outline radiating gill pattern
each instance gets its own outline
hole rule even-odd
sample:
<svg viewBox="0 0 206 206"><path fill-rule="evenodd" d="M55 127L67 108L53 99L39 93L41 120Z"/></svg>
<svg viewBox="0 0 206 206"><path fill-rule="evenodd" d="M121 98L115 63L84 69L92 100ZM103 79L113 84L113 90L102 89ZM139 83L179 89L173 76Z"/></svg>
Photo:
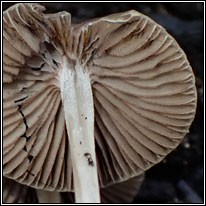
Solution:
<svg viewBox="0 0 206 206"><path fill-rule="evenodd" d="M110 182L121 180L141 173L160 161L179 144L184 136L189 132L189 128L194 117L196 106L196 93L194 76L192 70L184 53L176 42L163 28L147 17L134 11L123 13L119 16L126 16L129 20L119 24L118 20L110 24L111 31L108 29L102 39L101 34L106 32L100 30L94 38L99 39L101 47L94 48L92 59L88 63L88 69L91 75L95 108L96 128L95 137L98 145L97 150L101 150L101 157L107 169L100 169L102 181L106 185ZM90 27L91 32L96 30L101 20L99 20ZM105 17L102 24L110 22Z"/></svg>
<svg viewBox="0 0 206 206"><path fill-rule="evenodd" d="M72 169L68 139L66 131L64 115L59 88L59 72L61 68L62 55L67 55L73 64L78 61L90 75L93 93L95 112L95 135L98 170L101 188L141 174L146 170L160 161L179 144L188 131L195 114L196 104L196 93L193 73L185 55L176 42L163 28L147 17L135 11L125 12L97 19L78 25L70 25L70 14L65 12L56 14L43 14L44 7L34 4L20 4L11 8L3 14L3 161L3 170L4 176L33 187L49 190L68 191L73 190Z"/></svg>
<svg viewBox="0 0 206 206"><path fill-rule="evenodd" d="M3 119L3 175L19 182L36 188L40 188L49 190L72 191L72 175L71 161L69 155L69 149L65 125L64 115L58 85L58 72L60 68L60 54L61 50L55 48L55 43L51 43L52 29L51 25L55 24L51 16L50 24L51 28L48 27L48 22L41 14L42 7L35 4L19 4L18 7L12 8L4 13L3 48ZM56 18L57 23L59 18Z"/></svg>

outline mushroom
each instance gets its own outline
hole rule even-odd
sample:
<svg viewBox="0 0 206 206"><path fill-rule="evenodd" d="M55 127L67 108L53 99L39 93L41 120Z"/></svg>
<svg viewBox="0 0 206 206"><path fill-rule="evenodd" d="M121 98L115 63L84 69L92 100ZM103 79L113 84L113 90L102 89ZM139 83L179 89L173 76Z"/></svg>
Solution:
<svg viewBox="0 0 206 206"><path fill-rule="evenodd" d="M31 203L29 204L41 202L42 203L49 203L47 202L56 203L74 203L74 194L71 192L63 192L63 193L44 191L46 190L36 190L27 186L23 185L12 180L7 178L3 177L3 203L22 203L26 204ZM101 190L100 195L101 193L101 202L105 204L106 203L130 203L133 201L137 194L144 179L144 174L143 174L136 177L130 179L126 181L112 185L102 189Z"/></svg>
<svg viewBox="0 0 206 206"><path fill-rule="evenodd" d="M122 182L142 174L154 165L158 163L177 146L188 132L195 115L197 97L196 92L194 75L185 54L174 39L158 24L146 16L134 10L111 15L79 24L71 24L71 16L67 11L54 14L45 14L43 6L33 3L20 3L11 7L3 13L3 175L20 183L41 190L64 192L75 191L75 202L100 202L99 188L103 188L113 184Z"/></svg>
<svg viewBox="0 0 206 206"><path fill-rule="evenodd" d="M117 203L121 203L121 204L125 203L129 203L133 202L138 193L139 190L143 182L144 178L144 174L142 174L138 176L130 179L126 181L115 184L112 185L101 189L100 191L101 199L101 203L106 204ZM69 192L70 193L62 193L62 202L65 203L74 203L74 197L73 193Z"/></svg>

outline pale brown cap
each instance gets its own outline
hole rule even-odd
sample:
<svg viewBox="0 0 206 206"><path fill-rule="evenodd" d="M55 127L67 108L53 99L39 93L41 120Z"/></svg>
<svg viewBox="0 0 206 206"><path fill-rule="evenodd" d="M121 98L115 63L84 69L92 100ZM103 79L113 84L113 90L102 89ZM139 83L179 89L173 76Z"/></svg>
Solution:
<svg viewBox="0 0 206 206"><path fill-rule="evenodd" d="M96 19L77 25L71 24L71 18L69 13L65 12L54 14L43 14L44 8L37 4L17 4L3 13L3 155L3 175L26 185L47 190L72 191L73 187L72 178L72 167L69 147L59 86L59 72L61 68L62 55L67 55L72 64L79 62L90 75L94 101L95 113L95 135L98 170L101 187L124 181L141 174L148 169L159 162L178 145L188 132L195 115L197 97L195 85L195 79L190 65L184 53L175 40L159 25L149 18L136 11L129 11Z"/></svg>

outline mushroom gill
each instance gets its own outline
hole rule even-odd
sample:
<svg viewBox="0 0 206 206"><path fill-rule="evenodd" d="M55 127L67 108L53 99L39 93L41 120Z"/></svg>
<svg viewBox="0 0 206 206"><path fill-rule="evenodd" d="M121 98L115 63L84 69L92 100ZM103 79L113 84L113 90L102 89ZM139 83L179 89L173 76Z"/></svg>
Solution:
<svg viewBox="0 0 206 206"><path fill-rule="evenodd" d="M90 180L86 177L91 171L92 177L98 173L100 188L124 181L141 174L148 169L159 162L177 146L188 132L195 115L197 97L194 76L190 65L183 51L174 39L162 27L146 16L136 11L130 11L111 15L93 20L80 24L72 24L70 13L62 12L55 14L45 14L43 5L31 3L21 3L13 6L3 13L3 175L20 183L39 189L63 192L74 191L78 180L75 176L81 168L81 164L85 164L84 177L80 180L88 184ZM78 161L82 162L78 166Z"/></svg>

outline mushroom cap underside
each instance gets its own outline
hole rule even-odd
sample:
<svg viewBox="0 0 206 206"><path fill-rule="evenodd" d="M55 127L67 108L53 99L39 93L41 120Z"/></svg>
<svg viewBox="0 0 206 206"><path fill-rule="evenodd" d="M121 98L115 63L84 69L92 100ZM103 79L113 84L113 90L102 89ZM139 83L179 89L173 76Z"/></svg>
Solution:
<svg viewBox="0 0 206 206"><path fill-rule="evenodd" d="M159 25L151 19L136 11L130 11L111 15L93 20L77 25L71 24L71 15L65 11L55 14L44 14L44 7L38 4L17 4L3 13L3 163L3 172L4 176L26 185L40 189L63 191L72 191L73 187L71 158L59 86L59 74L61 70L62 56L67 56L73 68L76 63L81 65L90 76L94 101L95 115L95 136L98 170L101 188L122 181L123 181L141 174L148 169L159 162L177 146L188 132L195 115L197 97L193 72L184 53L175 40Z"/></svg>
<svg viewBox="0 0 206 206"><path fill-rule="evenodd" d="M101 202L104 203L130 203L133 201L137 194L140 187L141 186L144 179L144 174L139 175L139 176L132 178L127 181L121 182L102 189L100 190L101 196ZM3 177L3 203L19 203L26 204L30 203L31 204L38 203L39 201L35 189L32 188L21 184L14 181L10 179ZM58 203L74 203L74 194L71 192L63 192L59 194L60 198L60 202ZM53 192L47 194L48 198L53 198L49 196L53 196Z"/></svg>

